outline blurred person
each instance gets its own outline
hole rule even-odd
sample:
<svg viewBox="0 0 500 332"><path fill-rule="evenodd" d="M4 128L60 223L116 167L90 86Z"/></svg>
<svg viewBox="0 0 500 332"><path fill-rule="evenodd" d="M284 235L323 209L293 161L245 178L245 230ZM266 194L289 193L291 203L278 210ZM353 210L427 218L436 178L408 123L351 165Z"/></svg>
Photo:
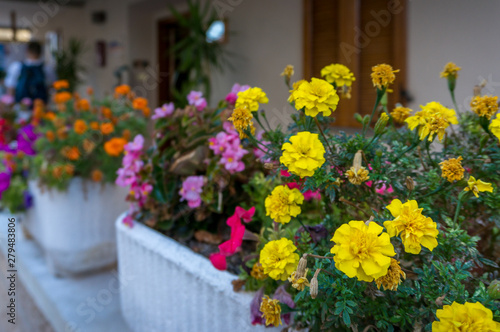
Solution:
<svg viewBox="0 0 500 332"><path fill-rule="evenodd" d="M7 70L7 74L5 80L5 85L7 89L7 93L15 98L17 104L27 97L31 100L40 99L47 103L48 99L48 88L56 79L54 69L46 65L42 58L42 45L36 41L32 41L27 44L26 60L19 62L15 62L10 65Z"/></svg>

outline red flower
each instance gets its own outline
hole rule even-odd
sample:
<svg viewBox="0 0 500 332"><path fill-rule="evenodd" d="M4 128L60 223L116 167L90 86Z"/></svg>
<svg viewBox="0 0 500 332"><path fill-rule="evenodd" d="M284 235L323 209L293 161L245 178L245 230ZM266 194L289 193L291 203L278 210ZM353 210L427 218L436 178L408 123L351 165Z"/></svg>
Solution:
<svg viewBox="0 0 500 332"><path fill-rule="evenodd" d="M226 257L223 255L219 253L214 253L210 255L209 258L214 267L219 270L226 270L227 268L227 264Z"/></svg>

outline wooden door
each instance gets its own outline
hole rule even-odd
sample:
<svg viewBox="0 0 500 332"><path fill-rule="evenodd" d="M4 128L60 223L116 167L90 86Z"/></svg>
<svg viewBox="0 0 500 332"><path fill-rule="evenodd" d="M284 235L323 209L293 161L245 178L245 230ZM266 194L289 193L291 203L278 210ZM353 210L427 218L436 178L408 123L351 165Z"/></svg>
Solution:
<svg viewBox="0 0 500 332"><path fill-rule="evenodd" d="M375 100L376 92L370 77L372 66L382 63L386 63L392 65L394 69L401 69L396 75L395 84L391 86L393 93L389 94L389 108L393 107L396 102L406 103L406 0L304 0L304 74L306 79L313 77L321 77L320 72L323 67L332 63L341 63L350 68L356 78L352 88L351 99L342 99L335 113L337 126L356 127L361 125L353 118L354 112L362 115L370 114Z"/></svg>

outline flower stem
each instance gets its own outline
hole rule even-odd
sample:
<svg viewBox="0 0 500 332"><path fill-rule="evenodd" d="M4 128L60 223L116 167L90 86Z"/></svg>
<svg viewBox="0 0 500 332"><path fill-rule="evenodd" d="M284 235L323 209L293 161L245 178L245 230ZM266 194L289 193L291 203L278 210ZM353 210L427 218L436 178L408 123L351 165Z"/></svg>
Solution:
<svg viewBox="0 0 500 332"><path fill-rule="evenodd" d="M321 259L329 259L333 260L335 258L331 257L322 256L311 254L307 254L309 253L305 254L308 256L306 257L311 257Z"/></svg>
<svg viewBox="0 0 500 332"><path fill-rule="evenodd" d="M330 145L328 140L327 139L326 135L325 135L317 118L315 116L314 118L315 122L321 134L322 135L329 150L332 155L332 158L335 155L333 149Z"/></svg>
<svg viewBox="0 0 500 332"><path fill-rule="evenodd" d="M459 224L458 226L457 221L460 209L461 209L462 201L460 198L459 201L458 201L454 217L453 221L454 225L458 228Z"/></svg>
<svg viewBox="0 0 500 332"><path fill-rule="evenodd" d="M369 126L371 125L373 118L382 98L385 93L386 88L381 89L381 90L377 88L377 94L375 104L372 110L368 123L363 125L363 129L362 133L363 139L366 135L366 132Z"/></svg>

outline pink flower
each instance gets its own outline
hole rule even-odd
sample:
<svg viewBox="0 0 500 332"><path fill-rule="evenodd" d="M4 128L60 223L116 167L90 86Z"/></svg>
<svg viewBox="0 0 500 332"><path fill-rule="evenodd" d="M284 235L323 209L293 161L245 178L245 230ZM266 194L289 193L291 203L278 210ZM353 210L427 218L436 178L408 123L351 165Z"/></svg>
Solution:
<svg viewBox="0 0 500 332"><path fill-rule="evenodd" d="M246 223L252 222L251 221L255 213L255 207L253 207L248 210L246 210L242 208L239 206L237 206L235 210L235 214L240 218Z"/></svg>
<svg viewBox="0 0 500 332"><path fill-rule="evenodd" d="M307 201L309 201L313 199L321 200L321 194L319 189L315 191L309 190L307 190L307 191L303 193L304 199Z"/></svg>
<svg viewBox="0 0 500 332"><path fill-rule="evenodd" d="M0 102L6 105L10 105L14 103L14 97L8 94L6 94L0 97Z"/></svg>
<svg viewBox="0 0 500 332"><path fill-rule="evenodd" d="M131 215L130 214L126 214L128 215L123 219L122 223L132 228L133 226L133 219Z"/></svg>
<svg viewBox="0 0 500 332"><path fill-rule="evenodd" d="M390 194L394 192L394 191L391 185L386 185L386 183L382 183L382 185L381 187L376 189L376 193L383 195L386 194Z"/></svg>
<svg viewBox="0 0 500 332"><path fill-rule="evenodd" d="M281 170L280 172L281 176L285 177L289 177L292 175L286 170Z"/></svg>
<svg viewBox="0 0 500 332"><path fill-rule="evenodd" d="M239 91L240 92L248 90L251 87L247 85L240 86L238 83L235 83L232 88L230 93L226 96L225 100L230 104L234 105L237 99L237 95Z"/></svg>
<svg viewBox="0 0 500 332"><path fill-rule="evenodd" d="M225 152L224 153L220 161L220 163L224 165L225 169L229 171L230 173L239 172L243 171L245 169L245 165L240 159L243 155L247 153L247 151L242 149L240 150L229 150Z"/></svg>
<svg viewBox="0 0 500 332"><path fill-rule="evenodd" d="M175 109L175 108L174 104L171 102L167 104L165 104L161 107L155 109L155 113L152 117L153 120L166 117L172 115Z"/></svg>
<svg viewBox="0 0 500 332"><path fill-rule="evenodd" d="M201 111L206 108L207 104L206 100L203 97L203 93L199 91L192 91L188 94L187 98L189 105L195 106L195 108L199 111Z"/></svg>
<svg viewBox="0 0 500 332"><path fill-rule="evenodd" d="M28 107L31 106L32 102L32 100L28 97L26 97L21 100L21 104Z"/></svg>
<svg viewBox="0 0 500 332"><path fill-rule="evenodd" d="M203 185L204 187L205 180L204 176L189 176L184 181L181 189L179 193L181 196L181 201L187 200L189 208L198 208L201 204L201 196Z"/></svg>
<svg viewBox="0 0 500 332"><path fill-rule="evenodd" d="M268 163L272 161L270 158L265 158L266 154L268 151L267 147L260 146L260 150L259 148L254 148L253 151L254 154L257 159L264 163ZM262 145L266 146L270 144L271 142L263 140L263 137L264 131L260 131L256 136L256 138Z"/></svg>
<svg viewBox="0 0 500 332"><path fill-rule="evenodd" d="M221 254L228 256L235 254L238 251L242 244L244 234L246 229L244 225L240 224L232 227L231 231L231 235L230 239L226 241L219 245L219 249Z"/></svg>
<svg viewBox="0 0 500 332"><path fill-rule="evenodd" d="M227 265L226 256L223 255L219 253L214 253L209 256L209 259L215 268L219 270L225 270L227 269Z"/></svg>
<svg viewBox="0 0 500 332"><path fill-rule="evenodd" d="M138 135L136 135L133 141L126 144L124 148L126 152L141 152L143 148L144 144L144 137L140 134Z"/></svg>

